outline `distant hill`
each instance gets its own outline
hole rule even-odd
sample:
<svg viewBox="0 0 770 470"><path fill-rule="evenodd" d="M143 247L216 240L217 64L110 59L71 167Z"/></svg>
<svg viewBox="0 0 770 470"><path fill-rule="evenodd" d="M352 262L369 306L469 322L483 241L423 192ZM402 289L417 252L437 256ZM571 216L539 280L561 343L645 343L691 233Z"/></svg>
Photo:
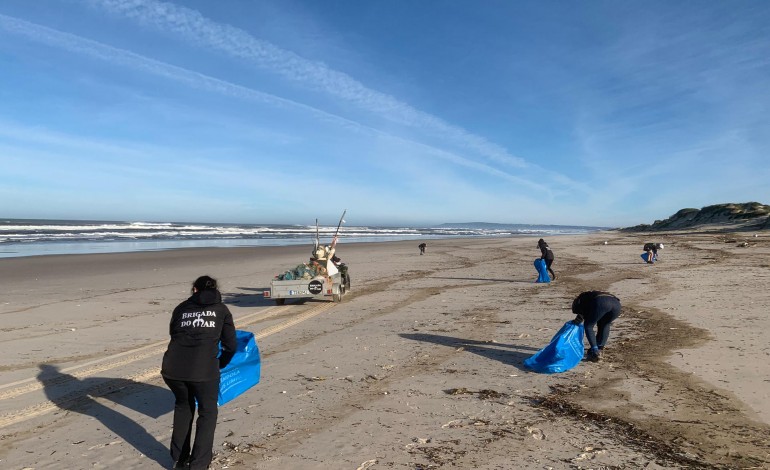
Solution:
<svg viewBox="0 0 770 470"><path fill-rule="evenodd" d="M643 224L632 227L623 228L622 231L667 231L708 227L735 230L757 230L770 229L770 206L756 202L749 202L745 203L730 203L707 206L700 209L690 208L681 209L667 219L654 221L651 225Z"/></svg>

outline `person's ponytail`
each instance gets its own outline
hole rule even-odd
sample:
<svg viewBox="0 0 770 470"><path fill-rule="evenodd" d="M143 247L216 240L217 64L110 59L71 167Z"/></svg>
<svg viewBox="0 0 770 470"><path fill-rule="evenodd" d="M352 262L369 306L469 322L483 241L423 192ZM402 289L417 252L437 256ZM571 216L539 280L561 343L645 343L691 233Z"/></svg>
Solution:
<svg viewBox="0 0 770 470"><path fill-rule="evenodd" d="M208 289L212 289L216 290L218 287L217 280L207 275L203 275L205 276L201 276L194 281L193 286L194 290L201 291Z"/></svg>

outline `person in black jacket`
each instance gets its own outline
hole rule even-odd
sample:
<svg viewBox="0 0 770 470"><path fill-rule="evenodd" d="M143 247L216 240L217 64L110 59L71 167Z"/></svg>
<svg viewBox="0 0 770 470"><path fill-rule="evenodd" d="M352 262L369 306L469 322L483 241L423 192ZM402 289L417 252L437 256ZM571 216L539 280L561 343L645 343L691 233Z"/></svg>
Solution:
<svg viewBox="0 0 770 470"><path fill-rule="evenodd" d="M590 347L587 356L587 360L595 362L600 360L600 355L606 344L609 336L611 323L621 314L621 304L619 299L613 295L603 291L588 291L582 293L573 300L572 310L577 316L573 323L585 322L585 335ZM598 330L598 335L593 331L596 325Z"/></svg>
<svg viewBox="0 0 770 470"><path fill-rule="evenodd" d="M551 268L551 266L554 260L554 255L552 251L546 242L541 238L538 242L538 246L541 251L541 258L545 261L547 269L551 276L551 280L555 280L557 276Z"/></svg>
<svg viewBox="0 0 770 470"><path fill-rule="evenodd" d="M193 284L191 297L177 306L172 313L169 329L171 338L162 362L161 375L175 397L173 427L170 451L175 468L188 468L192 470L207 469L213 457L213 443L218 412L217 403L221 368L225 367L233 357L236 347L235 327L230 311L222 302L220 293L217 289L217 281L209 276L200 276ZM196 402L198 413L194 443L191 450L190 445Z"/></svg>
<svg viewBox="0 0 770 470"><path fill-rule="evenodd" d="M647 264L653 264L657 259L657 253L658 249L663 249L664 245L661 243L644 243L643 249L647 254Z"/></svg>

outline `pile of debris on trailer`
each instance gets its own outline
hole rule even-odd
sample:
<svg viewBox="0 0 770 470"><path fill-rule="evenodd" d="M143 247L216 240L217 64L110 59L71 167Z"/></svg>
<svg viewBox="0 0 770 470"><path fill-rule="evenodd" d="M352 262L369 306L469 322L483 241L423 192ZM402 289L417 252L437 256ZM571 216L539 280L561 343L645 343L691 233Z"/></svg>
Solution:
<svg viewBox="0 0 770 470"><path fill-rule="evenodd" d="M319 275L324 276L328 275L327 269L315 261L309 263L305 263L298 265L294 268L276 276L276 279L281 280L309 280L314 278Z"/></svg>

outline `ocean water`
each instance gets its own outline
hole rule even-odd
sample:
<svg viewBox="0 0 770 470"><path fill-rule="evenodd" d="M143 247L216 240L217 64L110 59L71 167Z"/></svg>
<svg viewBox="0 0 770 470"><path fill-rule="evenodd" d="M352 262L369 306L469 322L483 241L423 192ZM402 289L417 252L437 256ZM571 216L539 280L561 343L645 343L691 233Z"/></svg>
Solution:
<svg viewBox="0 0 770 470"><path fill-rule="evenodd" d="M234 224L215 224L160 222L138 222L0 219L0 258L62 254L84 254L166 250L184 248L213 247L278 246L304 244L312 244L316 236L316 225ZM458 223L427 227L341 226L339 234L339 243L349 243L469 237L551 236L569 234L581 234L606 229L601 227L514 224ZM336 225L318 227L321 243L329 243L337 229Z"/></svg>

